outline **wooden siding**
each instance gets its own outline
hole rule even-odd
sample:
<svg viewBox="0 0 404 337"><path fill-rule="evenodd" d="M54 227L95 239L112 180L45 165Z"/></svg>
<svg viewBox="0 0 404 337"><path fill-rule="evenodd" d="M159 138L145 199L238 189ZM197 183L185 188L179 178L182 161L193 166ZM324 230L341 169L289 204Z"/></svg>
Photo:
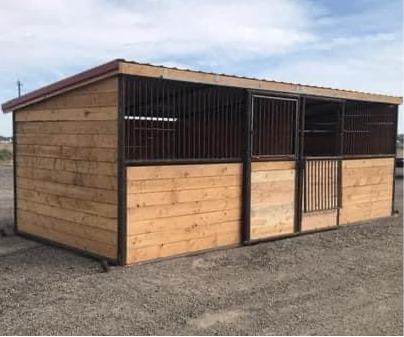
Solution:
<svg viewBox="0 0 404 337"><path fill-rule="evenodd" d="M337 226L337 210L327 210L325 211L319 211L311 213L304 213L302 216L301 231L307 231L319 229L323 229L328 227Z"/></svg>
<svg viewBox="0 0 404 337"><path fill-rule="evenodd" d="M283 234L293 233L294 229L295 189L295 162L291 161L281 161L277 162L254 162L251 164L252 168L251 177L251 239L259 239L282 235Z"/></svg>
<svg viewBox="0 0 404 337"><path fill-rule="evenodd" d="M360 159L344 160L342 166L342 207L340 215L340 223L345 224L379 217L390 216L392 209L392 196L394 163L394 158L378 158L374 159Z"/></svg>
<svg viewBox="0 0 404 337"><path fill-rule="evenodd" d="M16 128L17 221L19 231L32 234L95 254L114 259L117 257L117 178L116 174L117 114L117 78L109 78L37 103L15 112Z"/></svg>
<svg viewBox="0 0 404 337"><path fill-rule="evenodd" d="M241 164L198 164L196 165L184 165L131 167L127 167L127 263L132 263L213 248L240 243L241 223L241 200L242 168Z"/></svg>

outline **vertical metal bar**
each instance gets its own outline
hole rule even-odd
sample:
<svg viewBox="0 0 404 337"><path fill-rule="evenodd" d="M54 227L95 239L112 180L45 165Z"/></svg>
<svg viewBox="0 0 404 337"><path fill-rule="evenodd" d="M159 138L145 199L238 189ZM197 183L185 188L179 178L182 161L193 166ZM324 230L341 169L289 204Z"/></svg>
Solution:
<svg viewBox="0 0 404 337"><path fill-rule="evenodd" d="M253 99L250 90L245 90L245 113L244 117L245 123L243 123L243 141L244 145L243 154L243 178L242 201L242 240L244 244L249 244L251 236L251 148L252 126L252 122L251 118L253 109Z"/></svg>
<svg viewBox="0 0 404 337"><path fill-rule="evenodd" d="M18 213L17 194L17 140L17 132L16 125L17 127L16 117L16 113L14 110L12 113L12 131L13 139L12 137L13 147L13 199L14 203L13 206L14 224L13 228L15 233L18 233L18 221L17 217Z"/></svg>
<svg viewBox="0 0 404 337"><path fill-rule="evenodd" d="M394 160L393 177L392 196L392 215L396 214L397 212L395 208L395 189L396 171L396 167L397 147L397 140L396 142L398 131L398 104L395 109L394 124L394 128L395 132L393 136L394 139L391 141L394 141Z"/></svg>
<svg viewBox="0 0 404 337"><path fill-rule="evenodd" d="M345 154L344 150L345 146L345 126L346 114L347 102L343 101L341 106L340 104L339 125L338 124L339 132L339 141L340 139L339 149L338 153L340 157L338 160L338 173L337 177L333 176L338 180L338 201L335 206L337 209L337 221L336 225L339 226L340 224L340 214L342 206L343 185L342 184L342 165L343 163L341 158Z"/></svg>
<svg viewBox="0 0 404 337"><path fill-rule="evenodd" d="M124 123L126 99L127 99L126 92L126 78L123 74L118 74L118 101L117 136L117 187L117 219L118 223L117 240L117 258L120 265L126 264L126 235L127 231L126 220L126 213L127 209L126 204L126 168L124 165L124 146L125 132Z"/></svg>
<svg viewBox="0 0 404 337"><path fill-rule="evenodd" d="M165 130L167 124L165 120L166 118L166 102L165 100L167 96L166 93L166 83L163 79L161 82L161 99L156 99L156 107L155 111L153 115L155 120L153 124L155 125L157 130L154 133L156 138L161 135L162 142L161 143L162 149L160 150L162 158L166 160L166 145L167 139ZM161 132L158 120L159 122L160 116L155 112L158 112L161 111ZM158 144L158 138L155 142L153 139L153 143ZM161 107L160 109L158 102L161 101ZM156 154L156 146L154 146L154 151ZM153 99L151 97L151 102Z"/></svg>
<svg viewBox="0 0 404 337"><path fill-rule="evenodd" d="M307 167L306 166L305 161L303 161L303 152L300 150L302 149L303 137L304 124L305 112L306 98L298 97L300 98L296 101L295 112L294 111L295 117L294 143L295 151L295 196L294 200L295 204L294 211L294 232L296 233L301 231L302 210L303 206L302 203L303 195L303 174Z"/></svg>

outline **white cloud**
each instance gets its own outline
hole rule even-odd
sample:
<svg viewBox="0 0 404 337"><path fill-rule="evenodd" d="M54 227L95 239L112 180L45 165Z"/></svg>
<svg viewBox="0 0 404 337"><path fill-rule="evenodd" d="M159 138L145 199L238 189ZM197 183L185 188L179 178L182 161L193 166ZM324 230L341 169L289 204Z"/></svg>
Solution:
<svg viewBox="0 0 404 337"><path fill-rule="evenodd" d="M309 8L294 0L274 1L220 1L216 0L198 1L112 1L80 0L62 1L58 0L32 1L7 2L2 9L2 19L0 23L0 47L6 52L1 57L6 64L12 65L26 61L28 50L31 64L43 65L45 61L55 65L70 62L72 58L88 60L111 58L117 54L144 60L158 59L160 55L186 55L209 54L217 50L224 56L227 52L237 58L250 57L263 54L272 55L284 53L295 48L299 44L313 41L314 37L309 28L311 19L313 15Z"/></svg>
<svg viewBox="0 0 404 337"><path fill-rule="evenodd" d="M325 7L326 2L307 0L203 0L69 0L21 0L0 2L0 102L11 98L16 79L20 78L24 83L24 90L30 90L89 67L118 57L153 63L204 70L272 78L281 80L395 94L402 94L402 19L400 24L390 17L395 14L399 1L373 1L370 7L365 0L356 12L335 15L333 9ZM0 133L10 133L11 124L0 116ZM351 1L337 2L342 9Z"/></svg>

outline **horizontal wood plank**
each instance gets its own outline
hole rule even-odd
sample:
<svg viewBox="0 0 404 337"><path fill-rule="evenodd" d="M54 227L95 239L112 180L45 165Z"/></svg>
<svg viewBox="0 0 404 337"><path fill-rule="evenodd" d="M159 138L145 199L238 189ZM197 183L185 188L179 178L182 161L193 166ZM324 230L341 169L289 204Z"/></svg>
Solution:
<svg viewBox="0 0 404 337"><path fill-rule="evenodd" d="M295 171L293 170L271 170L267 171L257 171L252 174L251 175L251 183L271 182L272 181L290 181L294 180L295 176Z"/></svg>
<svg viewBox="0 0 404 337"><path fill-rule="evenodd" d="M81 134L86 135L116 135L117 131L117 124L113 121L40 121L36 122L16 122L16 131L18 135L29 134L64 134L77 135Z"/></svg>
<svg viewBox="0 0 404 337"><path fill-rule="evenodd" d="M325 228L337 225L337 210L326 210L328 211L323 211L308 213L303 214L302 219L301 230L306 231L318 229Z"/></svg>
<svg viewBox="0 0 404 337"><path fill-rule="evenodd" d="M52 194L64 196L78 199L111 204L116 204L117 195L115 191L111 191L103 189L99 189L74 185L69 185L45 181L23 178L18 178L17 181L17 187L26 189L30 189L45 192Z"/></svg>
<svg viewBox="0 0 404 337"><path fill-rule="evenodd" d="M62 108L77 108L98 107L113 106L117 106L118 100L118 96L116 91L96 92L90 92L84 93L72 91L61 95L55 96L51 98L32 105L28 108L31 110L55 109Z"/></svg>
<svg viewBox="0 0 404 337"><path fill-rule="evenodd" d="M240 232L230 232L228 233L217 233L211 236L164 244L146 247L142 247L138 248L134 245L128 244L127 263L132 263L166 257L192 252L232 245L239 243L240 239Z"/></svg>
<svg viewBox="0 0 404 337"><path fill-rule="evenodd" d="M130 181L134 180L137 181L141 180L164 179L184 178L197 177L205 177L225 175L241 175L242 168L242 164L193 164L189 165L175 165L165 166L167 165L157 166L131 167L127 169L127 180Z"/></svg>
<svg viewBox="0 0 404 337"><path fill-rule="evenodd" d="M85 174L95 174L109 176L116 176L116 172L117 168L115 163L101 162L78 160L74 160L55 158L44 157L26 156L19 154L16 159L17 166L27 168L44 169L62 171Z"/></svg>
<svg viewBox="0 0 404 337"><path fill-rule="evenodd" d="M90 187L100 189L113 190L117 190L117 179L113 176L81 174L82 173L68 172L64 171L32 168L28 168L17 166L16 169L16 173L18 178L29 178L27 179L46 181L46 182L80 186L83 187Z"/></svg>
<svg viewBox="0 0 404 337"><path fill-rule="evenodd" d="M194 228L204 226L208 226L206 225L234 221L239 221L241 218L241 211L240 207L235 209L223 210L219 211L193 214L189 215L176 216L168 218L160 218L138 221L132 226L128 226L127 233L129 236L148 233L172 231L173 232L178 229L191 231Z"/></svg>
<svg viewBox="0 0 404 337"><path fill-rule="evenodd" d="M394 158L371 158L367 159L349 159L343 160L342 165L342 169L355 168L375 167L382 166L387 166L391 167L394 163Z"/></svg>
<svg viewBox="0 0 404 337"><path fill-rule="evenodd" d="M77 210L86 213L109 218L117 218L117 209L116 205L97 202L90 201L86 200L80 200L59 195L56 195L40 191L36 191L31 189L27 189L17 188L17 193L18 199L21 199L35 202L51 206L55 206L67 209Z"/></svg>
<svg viewBox="0 0 404 337"><path fill-rule="evenodd" d="M252 172L261 171L280 170L284 170L293 169L295 168L295 161L269 161L267 162L252 162L251 165L251 170Z"/></svg>
<svg viewBox="0 0 404 337"><path fill-rule="evenodd" d="M68 221L94 228L94 230L100 229L109 231L113 232L117 232L117 223L116 219L112 219L94 215L88 214L75 210L62 208L58 206L51 206L43 204L36 202L25 200L19 197L18 202L18 209L23 211L32 212L41 215Z"/></svg>
<svg viewBox="0 0 404 337"><path fill-rule="evenodd" d="M115 163L117 159L117 151L111 148L111 149L91 147L82 147L60 146L38 145L25 145L17 144L16 148L19 155L25 156L57 158L62 159L91 161L102 162Z"/></svg>
<svg viewBox="0 0 404 337"><path fill-rule="evenodd" d="M116 135L64 135L50 134L46 135L42 134L19 134L16 138L16 143L24 145L46 145L61 146L84 147L107 148L116 148Z"/></svg>
<svg viewBox="0 0 404 337"><path fill-rule="evenodd" d="M188 215L225 210L233 209L241 207L241 198L231 198L225 199L208 200L187 202L170 205L161 205L137 208L127 208L127 222L136 224L137 221L162 218L168 218L177 216Z"/></svg>
<svg viewBox="0 0 404 337"><path fill-rule="evenodd" d="M116 257L117 248L115 246L97 242L98 241L91 240L87 238L83 238L68 234L59 232L51 228L47 228L42 226L36 225L30 222L22 222L21 226L19 221L19 230L34 235L50 240L61 243L68 246L102 256L110 258L115 259Z"/></svg>
<svg viewBox="0 0 404 337"><path fill-rule="evenodd" d="M118 113L117 106L110 107L99 107L75 108L53 109L30 110L22 111L18 110L15 114L15 118L16 122L24 122L31 121L29 122L42 121L113 121L117 120Z"/></svg>
<svg viewBox="0 0 404 337"><path fill-rule="evenodd" d="M192 240L200 238L209 237L217 235L229 233L235 233L240 232L240 221L228 221L230 222L210 223L202 225L195 225L191 227L177 228L176 230L172 230L167 226L162 232L156 232L140 234L129 236L128 241L133 246L139 248L160 245L165 245L176 242Z"/></svg>
<svg viewBox="0 0 404 337"><path fill-rule="evenodd" d="M127 204L129 208L144 207L156 205L171 205L186 202L207 200L228 199L241 198L241 186L231 186L229 187L223 187L204 189L183 190L166 192L158 192L138 194L128 194L127 199Z"/></svg>
<svg viewBox="0 0 404 337"><path fill-rule="evenodd" d="M155 192L161 192L194 189L198 189L214 187L233 186L241 186L241 175L226 176L200 177L184 178L164 179L150 180L128 181L128 194L137 194Z"/></svg>
<svg viewBox="0 0 404 337"><path fill-rule="evenodd" d="M65 233L75 237L87 239L116 247L117 243L117 236L116 232L109 231L98 228L91 227L60 219L42 215L27 211L19 210L17 214L19 224L24 228L24 224L32 224L36 226L54 230L61 233Z"/></svg>

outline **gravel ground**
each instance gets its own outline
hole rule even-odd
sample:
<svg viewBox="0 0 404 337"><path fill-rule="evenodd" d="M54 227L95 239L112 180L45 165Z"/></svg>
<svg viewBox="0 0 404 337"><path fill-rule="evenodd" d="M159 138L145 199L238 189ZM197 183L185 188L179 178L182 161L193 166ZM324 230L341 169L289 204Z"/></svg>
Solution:
<svg viewBox="0 0 404 337"><path fill-rule="evenodd" d="M101 273L99 263L63 250L41 245L13 236L0 239L0 334L13 335L128 334L201 334L214 335L233 334L298 335L302 334L343 335L403 335L403 266L402 169L400 169L396 201L401 215L385 220L379 220L341 228L337 230L234 249L218 251L190 257L127 267L113 267L109 273ZM6 227L11 221L11 169L0 169L0 226Z"/></svg>

